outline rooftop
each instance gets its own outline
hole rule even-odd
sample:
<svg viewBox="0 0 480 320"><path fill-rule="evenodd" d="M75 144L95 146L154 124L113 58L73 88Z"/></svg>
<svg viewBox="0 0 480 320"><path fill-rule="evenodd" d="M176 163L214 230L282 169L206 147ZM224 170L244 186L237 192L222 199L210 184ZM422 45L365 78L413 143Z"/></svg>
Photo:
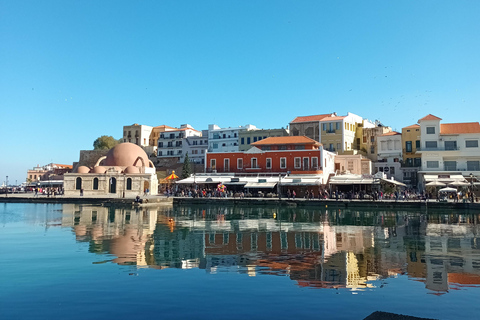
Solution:
<svg viewBox="0 0 480 320"><path fill-rule="evenodd" d="M418 120L418 121L431 120L442 120L442 119L431 114L428 114L428 115Z"/></svg>
<svg viewBox="0 0 480 320"><path fill-rule="evenodd" d="M284 136L282 137L269 137L265 139L252 143L251 145L255 146L268 145L276 145L297 144L304 144L302 145L308 144L321 145L320 143L315 140L309 138L305 136Z"/></svg>
<svg viewBox="0 0 480 320"><path fill-rule="evenodd" d="M327 117L329 117L333 114L322 114L320 115L301 116L295 118L291 123L312 122L315 121L319 121Z"/></svg>
<svg viewBox="0 0 480 320"><path fill-rule="evenodd" d="M480 133L480 124L477 122L472 122L468 123L455 123L441 124L440 127L440 134L461 134L476 133Z"/></svg>

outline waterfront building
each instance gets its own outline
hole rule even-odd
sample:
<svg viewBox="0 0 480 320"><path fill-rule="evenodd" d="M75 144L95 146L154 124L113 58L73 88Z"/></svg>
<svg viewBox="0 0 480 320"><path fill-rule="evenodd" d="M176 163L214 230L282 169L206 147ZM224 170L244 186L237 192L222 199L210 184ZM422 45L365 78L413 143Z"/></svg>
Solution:
<svg viewBox="0 0 480 320"><path fill-rule="evenodd" d="M37 165L37 166L27 171L27 177L26 181L30 183L42 181L51 179L52 180L58 180L60 175L61 176L65 174L72 171L72 165L57 164L53 163L49 163L49 164L42 166Z"/></svg>
<svg viewBox="0 0 480 320"><path fill-rule="evenodd" d="M201 135L193 135L185 137L182 143L182 154L180 160L183 163L187 154L188 154L189 159L192 163L199 164L204 164L205 158L205 154L208 148L208 130L202 130Z"/></svg>
<svg viewBox="0 0 480 320"><path fill-rule="evenodd" d="M165 125L161 125L159 126L153 127L153 128L150 135L149 142L149 148L144 148L146 152L148 155L152 155L156 157L157 153L158 140L160 137L161 133L167 132L170 131L178 129L176 128Z"/></svg>
<svg viewBox="0 0 480 320"><path fill-rule="evenodd" d="M287 136L283 137L271 137L252 143L252 148L243 152L219 152L206 154L205 171L215 174L228 174L227 179L240 185L244 182L243 185L259 188L263 187L272 189L279 182L283 188L296 188L299 196L305 192L305 186L318 187L326 183L330 174L334 173L334 162L335 154L325 151L319 142L304 136ZM257 177L256 182L248 181L247 177ZM281 189L282 194L287 190Z"/></svg>
<svg viewBox="0 0 480 320"><path fill-rule="evenodd" d="M134 197L142 194L148 189L150 194L158 194L158 181L155 168L143 149L135 144L126 142L120 144L109 150L105 156L100 157L92 167L82 166L77 166L73 173L66 173L64 176L64 191L66 196L91 196L106 195L120 197Z"/></svg>
<svg viewBox="0 0 480 320"><path fill-rule="evenodd" d="M299 116L289 123L290 135L295 136L305 136L316 141L321 142L320 125L321 120L327 117L336 116L336 113L328 113L330 114L325 114L306 116Z"/></svg>
<svg viewBox="0 0 480 320"><path fill-rule="evenodd" d="M374 163L374 173L380 172L384 172L388 179L393 178L398 181L403 181L403 174L401 170L402 150L402 135L398 132L393 131L384 134L377 137L377 151L378 161Z"/></svg>
<svg viewBox="0 0 480 320"><path fill-rule="evenodd" d="M235 152L239 151L239 134L241 131L256 130L257 128L253 125L248 125L236 127L222 128L214 124L210 124L208 128L208 152Z"/></svg>
<svg viewBox="0 0 480 320"><path fill-rule="evenodd" d="M372 172L372 161L365 157L360 154L354 155L335 155L335 172L339 174L349 173L353 174L364 175L370 175Z"/></svg>
<svg viewBox="0 0 480 320"><path fill-rule="evenodd" d="M416 150L421 156L421 171L419 172L422 177L420 183L424 184L427 182L439 181L449 182L464 182L466 177L478 177L480 174L480 149L479 145L480 135L480 125L478 122L458 123L452 123L440 124L442 119L433 115L429 114L418 121L420 128L420 147Z"/></svg>
<svg viewBox="0 0 480 320"><path fill-rule="evenodd" d="M157 155L157 159L166 158L177 158L179 163L183 156L183 142L185 138L192 137L201 137L201 132L195 129L188 124L182 124L180 128L170 129L167 131L160 133L160 137L158 138Z"/></svg>
<svg viewBox="0 0 480 320"><path fill-rule="evenodd" d="M246 151L251 148L251 144L253 143L269 137L274 137L289 136L289 130L282 128L280 129L265 129L243 130L239 131L239 151Z"/></svg>
<svg viewBox="0 0 480 320"><path fill-rule="evenodd" d="M128 142L133 143L141 147L145 147L149 146L150 139L150 135L152 131L153 127L145 125L140 125L136 123L129 126L123 126L123 142Z"/></svg>
<svg viewBox="0 0 480 320"><path fill-rule="evenodd" d="M403 181L408 187L417 189L418 179L418 172L421 166L421 154L417 154L417 148L420 148L420 127L417 123L413 125L402 128L402 135L403 161L401 165L401 168L403 172Z"/></svg>
<svg viewBox="0 0 480 320"><path fill-rule="evenodd" d="M384 126L377 121L372 128L372 126L367 127L363 127L361 131L362 133L362 143L361 148L366 154L366 156L374 162L377 162L378 158L377 141L378 137L382 135L393 131L391 128L392 127Z"/></svg>

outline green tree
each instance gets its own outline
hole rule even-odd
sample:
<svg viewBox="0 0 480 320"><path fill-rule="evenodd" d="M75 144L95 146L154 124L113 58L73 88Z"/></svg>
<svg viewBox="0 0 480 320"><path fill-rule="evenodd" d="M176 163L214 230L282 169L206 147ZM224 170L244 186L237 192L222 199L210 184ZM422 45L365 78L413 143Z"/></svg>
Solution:
<svg viewBox="0 0 480 320"><path fill-rule="evenodd" d="M112 137L113 136L108 136L104 135L96 139L93 144L94 150L108 150L120 143L120 140L118 140Z"/></svg>
<svg viewBox="0 0 480 320"><path fill-rule="evenodd" d="M191 166L189 157L187 152L185 156L185 157L182 169L182 173L181 175L182 179L188 178L191 174Z"/></svg>

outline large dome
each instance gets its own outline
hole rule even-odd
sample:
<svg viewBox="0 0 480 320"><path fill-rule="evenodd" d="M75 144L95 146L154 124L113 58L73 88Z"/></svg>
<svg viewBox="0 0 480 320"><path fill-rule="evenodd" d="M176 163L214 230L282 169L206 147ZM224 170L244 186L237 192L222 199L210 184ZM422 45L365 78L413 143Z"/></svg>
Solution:
<svg viewBox="0 0 480 320"><path fill-rule="evenodd" d="M144 150L140 147L132 143L122 143L109 150L107 154L105 159L102 164L104 166L120 166L124 167L131 166L140 166L145 165L147 168L149 165L149 159L147 155ZM139 158L143 159L143 164L142 162Z"/></svg>

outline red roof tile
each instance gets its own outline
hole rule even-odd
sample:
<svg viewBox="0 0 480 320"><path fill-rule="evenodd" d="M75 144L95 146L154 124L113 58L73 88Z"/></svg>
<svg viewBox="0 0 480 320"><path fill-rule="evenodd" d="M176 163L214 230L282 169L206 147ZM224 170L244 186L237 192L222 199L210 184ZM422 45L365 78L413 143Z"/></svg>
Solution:
<svg viewBox="0 0 480 320"><path fill-rule="evenodd" d="M280 144L284 145L289 144L309 144L322 145L317 141L312 139L305 136L285 136L281 137L269 137L265 139L252 143L251 145L255 146L266 145L276 145Z"/></svg>
<svg viewBox="0 0 480 320"><path fill-rule="evenodd" d="M401 135L401 133L393 131L391 132L385 133L379 136L388 136Z"/></svg>
<svg viewBox="0 0 480 320"><path fill-rule="evenodd" d="M323 114L321 115L302 116L300 116L295 118L291 123L307 122L318 121L322 120L323 118L331 116L331 114Z"/></svg>
<svg viewBox="0 0 480 320"><path fill-rule="evenodd" d="M341 120L347 117L348 116L331 116L333 117L328 117L324 118L321 120L319 121L321 122L334 121Z"/></svg>
<svg viewBox="0 0 480 320"><path fill-rule="evenodd" d="M417 124L413 124L415 125L412 125L402 128L403 129L418 128L421 126Z"/></svg>
<svg viewBox="0 0 480 320"><path fill-rule="evenodd" d="M442 120L442 119L431 114L430 114L426 116L418 120L418 121L429 120Z"/></svg>
<svg viewBox="0 0 480 320"><path fill-rule="evenodd" d="M459 134L476 133L480 133L480 124L477 122L473 122L469 123L455 123L441 124L440 127L440 134Z"/></svg>

